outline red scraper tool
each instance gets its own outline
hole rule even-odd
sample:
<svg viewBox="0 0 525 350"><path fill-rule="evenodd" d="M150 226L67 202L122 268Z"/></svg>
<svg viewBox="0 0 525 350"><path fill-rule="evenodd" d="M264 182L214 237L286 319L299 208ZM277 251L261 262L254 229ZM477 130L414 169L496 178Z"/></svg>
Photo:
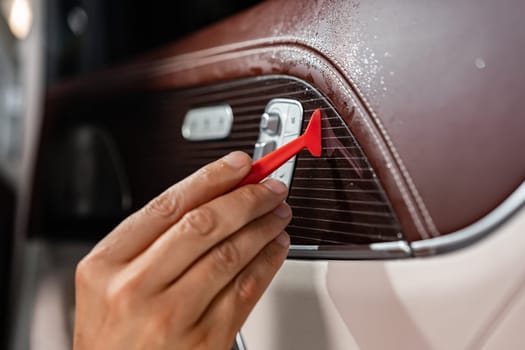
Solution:
<svg viewBox="0 0 525 350"><path fill-rule="evenodd" d="M320 157L322 147L321 142L321 113L320 109L316 109L312 114L306 130L302 135L270 153L253 163L251 171L244 179L239 186L258 183L265 178L306 147L313 157Z"/></svg>

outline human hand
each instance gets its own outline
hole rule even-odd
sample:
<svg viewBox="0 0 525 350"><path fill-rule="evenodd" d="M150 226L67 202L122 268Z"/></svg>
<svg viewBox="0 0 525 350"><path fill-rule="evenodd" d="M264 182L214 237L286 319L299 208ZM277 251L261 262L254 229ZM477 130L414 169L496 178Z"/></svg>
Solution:
<svg viewBox="0 0 525 350"><path fill-rule="evenodd" d="M248 173L251 167L251 158L242 152L234 152L222 159L208 165L172 187L125 220L97 245L76 267L76 307L74 345L75 350L100 349L230 349L235 335L285 259L289 244L289 236L283 231L291 218L291 209L284 202L287 195L286 186L275 180L268 180L263 183L233 189Z"/></svg>

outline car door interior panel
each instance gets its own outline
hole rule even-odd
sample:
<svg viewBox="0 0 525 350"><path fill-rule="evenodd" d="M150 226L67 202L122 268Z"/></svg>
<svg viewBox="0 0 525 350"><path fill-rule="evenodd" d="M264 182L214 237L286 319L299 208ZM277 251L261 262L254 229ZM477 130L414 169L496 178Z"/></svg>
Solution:
<svg viewBox="0 0 525 350"><path fill-rule="evenodd" d="M158 49L100 71L51 84L43 98L42 123L32 169L27 218L29 239L48 242L76 242L84 248L106 235L123 218L147 203L151 198L204 165L232 151L241 150L257 159L303 133L314 110L321 109L322 153L317 159L304 150L270 175L287 183L293 218L287 229L292 241L287 262L237 337L238 349L324 348L328 349L435 348L496 348L515 339L515 325L525 321L522 311L525 271L521 266L525 241L519 232L525 223L525 162L521 161L525 146L523 109L525 72L522 61L525 54L525 2L517 0L489 1L330 1L272 0L263 2Z"/></svg>
<svg viewBox="0 0 525 350"><path fill-rule="evenodd" d="M388 29L409 31L413 12L388 11L394 4L319 3L269 1L203 30L153 54L97 75L60 84L49 91L46 104L46 130L41 143L42 164L52 164L52 158L64 158L46 140L60 140L84 125L100 128L114 144L123 177L128 177L133 210L164 188L206 163L234 149L241 149L252 154L259 135L259 126L265 106L274 98L287 98L299 102L306 117L315 107L323 110L323 157L317 161L302 152L294 165L289 202L295 207L295 218L290 227L294 246L326 246L327 251L342 246L362 257L360 246L385 242L385 251L402 256L411 252L404 244L448 234L470 225L500 204L525 179L523 165L510 159L513 149L523 149L522 118L515 118L521 96L514 87L521 79L522 70L515 64L489 66L491 51L483 58L486 66L480 69L480 56L489 38L475 41L460 52L442 56L441 60L450 60L449 68L416 63L437 50L445 52L479 32L486 9L482 7L459 17L470 25L443 27L437 19L428 22L426 31L435 35L434 39L413 35L410 41L399 33L388 36ZM228 137L221 140L189 142L181 136L183 118L190 109L226 104L233 109L233 128ZM35 201L33 222L52 221L63 214ZM485 35L516 35L503 25ZM495 102L493 89L479 89L490 84L504 88ZM44 171L44 166L36 168L49 176L36 177L44 184L57 175ZM35 198L46 198L44 187L37 184ZM64 230L69 231L76 220L66 216ZM435 14L430 11L420 11L418 21ZM453 5L443 4L439 6L444 17ZM382 255L381 244L367 251ZM119 215L106 216L108 223L115 223ZM482 146L498 135L505 135L501 140ZM459 71L464 76L447 88ZM270 19L275 23L257 21L255 16ZM468 55L473 55L469 68L465 67ZM61 192L75 191L73 184ZM47 231L45 222L37 231ZM509 29L514 18L509 12ZM518 44L513 50L525 49ZM48 186L48 192L58 192Z"/></svg>

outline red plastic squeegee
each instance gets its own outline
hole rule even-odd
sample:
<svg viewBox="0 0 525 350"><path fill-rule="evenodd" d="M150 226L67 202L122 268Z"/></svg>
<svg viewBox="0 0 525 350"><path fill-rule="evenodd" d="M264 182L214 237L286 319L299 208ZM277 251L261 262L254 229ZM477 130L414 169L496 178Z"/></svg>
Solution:
<svg viewBox="0 0 525 350"><path fill-rule="evenodd" d="M322 148L321 141L321 113L320 109L316 109L312 114L306 130L302 135L270 153L253 163L251 171L244 179L239 186L258 183L269 175L303 149L307 148L311 155L315 157L320 157Z"/></svg>

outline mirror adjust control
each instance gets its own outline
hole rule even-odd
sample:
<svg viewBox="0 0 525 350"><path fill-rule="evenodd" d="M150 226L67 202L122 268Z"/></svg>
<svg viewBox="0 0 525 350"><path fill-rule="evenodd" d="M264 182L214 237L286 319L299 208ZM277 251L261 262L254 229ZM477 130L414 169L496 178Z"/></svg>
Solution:
<svg viewBox="0 0 525 350"><path fill-rule="evenodd" d="M277 98L269 101L261 117L259 136L254 150L253 157L254 161L258 159L296 138L301 132L303 117L303 107L298 101L291 99ZM268 177L279 179L279 180L290 186L295 165L296 156L291 159Z"/></svg>
<svg viewBox="0 0 525 350"><path fill-rule="evenodd" d="M253 159L255 160L259 159L275 150L276 148L276 143L275 141L271 141L269 142L260 142L256 143L254 151Z"/></svg>
<svg viewBox="0 0 525 350"><path fill-rule="evenodd" d="M271 113L264 113L262 114L260 126L262 131L264 131L271 135L275 135L278 134L279 130L280 122L280 118L279 114L270 112Z"/></svg>

